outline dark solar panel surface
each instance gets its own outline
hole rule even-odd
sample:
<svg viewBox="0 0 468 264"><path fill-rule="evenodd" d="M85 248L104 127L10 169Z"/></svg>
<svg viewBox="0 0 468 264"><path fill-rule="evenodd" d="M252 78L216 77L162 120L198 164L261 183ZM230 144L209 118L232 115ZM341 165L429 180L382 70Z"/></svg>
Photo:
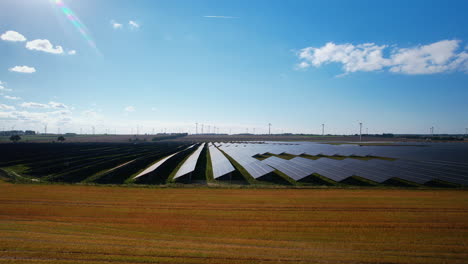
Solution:
<svg viewBox="0 0 468 264"><path fill-rule="evenodd" d="M362 146L355 144L334 145L309 142L280 142L244 143L225 144L221 143L220 148L235 159L256 177L269 173L274 168L284 173L295 180L299 180L313 173L317 173L336 181L340 181L354 175L378 182L383 182L394 177L422 184L432 180L437 179L449 182L468 185L468 144L452 143L399 143L395 146L386 145L382 146ZM319 158L315 160L298 157L288 160L283 160L277 157L271 157L261 162L253 158L254 155L266 153L279 154L285 153L296 155L306 154L314 156L322 155L329 156L337 155L348 157L344 159ZM392 161L379 159L361 160L349 158L352 156L359 156L363 157L370 156L392 158L397 160Z"/></svg>

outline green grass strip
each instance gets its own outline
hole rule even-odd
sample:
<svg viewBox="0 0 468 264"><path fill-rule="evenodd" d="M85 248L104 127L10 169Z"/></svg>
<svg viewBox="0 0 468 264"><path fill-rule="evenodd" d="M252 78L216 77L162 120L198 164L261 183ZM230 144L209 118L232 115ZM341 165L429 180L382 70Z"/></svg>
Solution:
<svg viewBox="0 0 468 264"><path fill-rule="evenodd" d="M207 181L208 182L216 182L214 178L213 168L212 166L211 157L209 149L208 144L206 144L206 164L205 173Z"/></svg>
<svg viewBox="0 0 468 264"><path fill-rule="evenodd" d="M192 147L192 151L190 151L187 155L174 169L168 177L167 182L168 183L175 183L175 179L174 178L176 174L179 170L181 167L191 155L199 146L198 143L197 145Z"/></svg>

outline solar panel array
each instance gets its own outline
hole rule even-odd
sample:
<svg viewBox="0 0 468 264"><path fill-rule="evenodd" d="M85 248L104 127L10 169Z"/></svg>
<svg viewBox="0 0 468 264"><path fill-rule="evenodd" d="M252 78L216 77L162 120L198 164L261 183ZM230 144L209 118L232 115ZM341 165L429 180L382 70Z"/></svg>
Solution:
<svg viewBox="0 0 468 264"><path fill-rule="evenodd" d="M453 183L468 185L468 144L438 143L434 144L422 143L407 144L401 143L396 146L362 146L350 144L335 145L306 142L289 143L285 142L274 142L252 143L241 142L237 143L217 143L217 146L237 161L256 179L276 169L280 171L296 181L301 180L310 175L316 173L338 182L352 176L359 176L380 183L394 177L421 184L434 180L440 180ZM323 157L315 160L301 157L297 157L288 160L273 156L260 161L251 156L266 153L277 155L285 153L295 155L307 154L313 156L346 156L346 159L335 159ZM370 156L391 158L396 160L374 159L366 160L352 159L353 155L364 157Z"/></svg>
<svg viewBox="0 0 468 264"><path fill-rule="evenodd" d="M221 144L220 149L222 150L231 157L239 163L253 178L257 179L270 173L274 171L274 169L267 165L252 157L252 155L248 154L250 152L245 152L246 147L236 147L240 145L230 145L229 148Z"/></svg>
<svg viewBox="0 0 468 264"><path fill-rule="evenodd" d="M193 147L195 145L191 145L185 149L177 152L166 157L158 161L147 168L141 172L136 176L133 178L135 179L142 176L155 170L160 166L166 161L177 154L183 151Z"/></svg>
<svg viewBox="0 0 468 264"><path fill-rule="evenodd" d="M209 149L214 179L216 179L234 171L235 171L235 169L230 162L224 155L221 151L217 149L214 145L210 144Z"/></svg>
<svg viewBox="0 0 468 264"><path fill-rule="evenodd" d="M196 151L195 151L188 157L184 163L179 169L174 177L174 179L177 179L178 178L194 171L197 163L197 161L200 155L202 150L205 145L205 142L198 147Z"/></svg>

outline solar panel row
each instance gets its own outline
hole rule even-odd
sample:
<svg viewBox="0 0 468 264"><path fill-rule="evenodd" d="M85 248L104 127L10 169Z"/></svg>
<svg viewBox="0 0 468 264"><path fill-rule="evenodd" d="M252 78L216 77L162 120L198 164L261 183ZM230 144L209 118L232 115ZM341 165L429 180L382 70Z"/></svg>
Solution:
<svg viewBox="0 0 468 264"><path fill-rule="evenodd" d="M250 149L248 148L237 148L234 146L226 147L221 145L220 149L224 151L241 165L252 177L256 179L274 171L274 169L254 158L244 150Z"/></svg>
<svg viewBox="0 0 468 264"><path fill-rule="evenodd" d="M195 152L194 152L188 157L184 163L179 169L174 177L174 179L177 179L178 178L194 171L197 163L197 161L203 148L205 145L205 143L204 143L200 145Z"/></svg>
<svg viewBox="0 0 468 264"><path fill-rule="evenodd" d="M135 179L142 176L155 170L160 166L166 161L177 154L183 151L193 147L195 145L191 145L185 149L177 152L168 156L167 156L153 164L141 172L136 176L133 178Z"/></svg>
<svg viewBox="0 0 468 264"><path fill-rule="evenodd" d="M468 162L467 153L460 152L458 148L440 144L408 146L361 146L348 144L338 145L321 144L308 142L291 144L266 142L261 144L221 144L220 148L231 156L250 172L255 178L272 171L258 165L260 164L267 165L272 168L277 169L295 180L299 180L313 173L317 173L336 181L341 181L351 176L360 176L376 182L383 182L394 177L418 183L424 183L436 179L461 184L468 185ZM298 157L288 160L272 156L260 162L252 157L257 154L263 154L267 152L278 155L284 153L299 155L305 153L313 156L322 155L331 156L335 155L350 156L370 156L391 157L398 160L393 161L376 159L362 160L347 158L342 160L323 158L315 160ZM443 157L441 151L452 158Z"/></svg>
<svg viewBox="0 0 468 264"><path fill-rule="evenodd" d="M214 146L215 145L210 144L209 149L211 161L213 172L214 180L234 171L235 170L231 163L230 162L219 149Z"/></svg>

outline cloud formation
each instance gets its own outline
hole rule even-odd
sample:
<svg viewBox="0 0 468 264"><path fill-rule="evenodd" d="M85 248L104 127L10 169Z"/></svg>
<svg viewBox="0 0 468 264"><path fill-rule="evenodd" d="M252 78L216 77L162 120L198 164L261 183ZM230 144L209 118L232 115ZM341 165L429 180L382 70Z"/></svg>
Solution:
<svg viewBox="0 0 468 264"><path fill-rule="evenodd" d="M2 96L6 99L13 100L19 100L22 98L18 97L5 95L6 96Z"/></svg>
<svg viewBox="0 0 468 264"><path fill-rule="evenodd" d="M47 104L40 103L34 102L24 102L20 104L21 107L28 108L34 108L51 109L49 108L56 109L68 109L69 107L62 103L51 101Z"/></svg>
<svg viewBox="0 0 468 264"><path fill-rule="evenodd" d="M110 21L110 22L113 28L116 29L121 29L123 25L122 24L117 22L113 20Z"/></svg>
<svg viewBox="0 0 468 264"><path fill-rule="evenodd" d="M67 109L68 107L68 106L62 103L51 101L50 100L49 105L50 107L56 109Z"/></svg>
<svg viewBox="0 0 468 264"><path fill-rule="evenodd" d="M62 47L60 46L56 46L54 47L49 40L45 39L37 39L32 41L28 41L26 44L26 48L30 50L36 50L54 54L61 54L64 52Z"/></svg>
<svg viewBox="0 0 468 264"><path fill-rule="evenodd" d="M2 40L6 41L17 42L21 42L26 41L26 38L21 34L15 31L8 30L10 31L7 31L3 34L0 37Z"/></svg>
<svg viewBox="0 0 468 264"><path fill-rule="evenodd" d="M9 71L13 72L26 73L32 73L36 72L36 69L34 67L24 66L15 66L11 68L9 68Z"/></svg>
<svg viewBox="0 0 468 264"><path fill-rule="evenodd" d="M76 55L76 50L70 50L69 52L68 50L68 55Z"/></svg>
<svg viewBox="0 0 468 264"><path fill-rule="evenodd" d="M49 105L40 103L30 102L24 102L20 104L21 107L28 108L49 108Z"/></svg>
<svg viewBox="0 0 468 264"><path fill-rule="evenodd" d="M0 91L11 91L13 90L5 87L5 83L1 81L0 82Z"/></svg>
<svg viewBox="0 0 468 264"><path fill-rule="evenodd" d="M312 47L308 47L300 50L298 56L301 61L296 67L302 69L310 67L319 67L325 64L334 63L341 63L345 74L360 71L368 72L373 71L387 70L391 72L411 75L420 74L430 74L454 71L463 71L468 73L468 53L464 50L459 52L460 40L444 40L426 45L420 45L410 48L392 48L387 45L377 45L373 43L367 43L355 45L347 43L338 45L332 42L327 43L323 46L318 48ZM384 52L388 50L390 56L384 56Z"/></svg>
<svg viewBox="0 0 468 264"><path fill-rule="evenodd" d="M138 29L140 26L138 23L132 20L131 19L128 23L131 29Z"/></svg>
<svg viewBox="0 0 468 264"><path fill-rule="evenodd" d="M0 120L20 122L28 125L29 126L36 124L56 124L61 125L69 123L72 121L71 112L67 110L63 110L43 112L18 111L14 110L16 109L10 107L9 109L4 110L11 110L7 112L0 111ZM0 109L3 109L1 103L0 105Z"/></svg>
<svg viewBox="0 0 468 264"><path fill-rule="evenodd" d="M2 104L0 104L0 109L5 110L15 110L15 107L13 106Z"/></svg>

